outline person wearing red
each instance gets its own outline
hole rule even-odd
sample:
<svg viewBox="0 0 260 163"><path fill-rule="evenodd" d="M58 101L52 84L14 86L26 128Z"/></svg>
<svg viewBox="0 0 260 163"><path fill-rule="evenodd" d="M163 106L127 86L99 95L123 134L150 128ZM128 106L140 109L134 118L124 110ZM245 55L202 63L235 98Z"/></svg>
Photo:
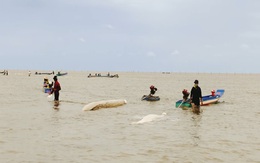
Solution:
<svg viewBox="0 0 260 163"><path fill-rule="evenodd" d="M57 76L55 76L53 77L54 81L54 88L53 86L52 90L50 94L54 93L54 101L59 101L59 92L61 89L60 83L58 81Z"/></svg>
<svg viewBox="0 0 260 163"><path fill-rule="evenodd" d="M183 102L186 102L188 99L190 93L185 89L182 91L183 95Z"/></svg>
<svg viewBox="0 0 260 163"><path fill-rule="evenodd" d="M153 96L157 90L157 88L152 85L150 87L150 92L149 96Z"/></svg>

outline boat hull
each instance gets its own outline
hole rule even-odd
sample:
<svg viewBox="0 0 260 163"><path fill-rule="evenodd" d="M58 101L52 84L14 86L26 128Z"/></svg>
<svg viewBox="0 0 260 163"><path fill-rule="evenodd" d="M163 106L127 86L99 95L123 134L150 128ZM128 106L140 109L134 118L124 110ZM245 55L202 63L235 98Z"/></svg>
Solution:
<svg viewBox="0 0 260 163"><path fill-rule="evenodd" d="M35 75L53 75L54 73L54 71L49 73L45 72L35 72Z"/></svg>
<svg viewBox="0 0 260 163"><path fill-rule="evenodd" d="M153 96L143 95L142 100L151 101L159 101L160 99L160 97L158 96Z"/></svg>
<svg viewBox="0 0 260 163"><path fill-rule="evenodd" d="M69 74L66 72L64 73L57 73L56 76L63 76Z"/></svg>

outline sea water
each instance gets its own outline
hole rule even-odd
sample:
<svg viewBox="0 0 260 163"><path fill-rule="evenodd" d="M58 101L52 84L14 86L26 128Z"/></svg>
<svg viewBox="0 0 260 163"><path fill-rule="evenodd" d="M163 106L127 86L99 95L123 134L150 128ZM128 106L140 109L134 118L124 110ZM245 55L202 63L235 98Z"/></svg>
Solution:
<svg viewBox="0 0 260 163"><path fill-rule="evenodd" d="M184 163L221 162L243 162L260 163L260 157L260 88L260 74L221 74L199 73L170 73L114 72L119 74L119 78L88 78L88 73L95 73L86 71L76 72L70 72L65 76L57 77L61 85L60 98L60 104L57 108L53 104L53 98L42 92L43 75L34 75L34 71L30 77L27 71L20 71L10 70L8 76L0 76L0 162L7 163L76 163L95 162L118 163L146 162L165 163L180 162ZM182 98L182 89L190 90L195 79L198 79L203 95L209 95L212 89L225 89L225 93L218 104L201 107L203 112L199 115L194 114L189 110L184 110L175 107L175 102ZM83 107L90 102L115 99L126 99L128 104L115 108L109 108L92 111L82 111ZM155 95L160 96L161 100L155 102L141 101L141 97L148 94L150 85L154 85L158 90ZM167 114L158 120L140 124L132 123L140 121L144 117L150 114L160 115L165 112ZM53 76L47 76L51 81ZM99 72L103 74L108 72Z"/></svg>

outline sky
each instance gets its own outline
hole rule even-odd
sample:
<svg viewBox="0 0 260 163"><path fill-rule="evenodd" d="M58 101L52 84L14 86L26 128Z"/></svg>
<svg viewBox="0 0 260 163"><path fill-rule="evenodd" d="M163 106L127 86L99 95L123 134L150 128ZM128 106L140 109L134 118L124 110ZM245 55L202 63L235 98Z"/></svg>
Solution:
<svg viewBox="0 0 260 163"><path fill-rule="evenodd" d="M220 73L260 73L260 0L255 0L8 0L0 2L0 69L43 70L104 71L151 72L197 72Z"/></svg>

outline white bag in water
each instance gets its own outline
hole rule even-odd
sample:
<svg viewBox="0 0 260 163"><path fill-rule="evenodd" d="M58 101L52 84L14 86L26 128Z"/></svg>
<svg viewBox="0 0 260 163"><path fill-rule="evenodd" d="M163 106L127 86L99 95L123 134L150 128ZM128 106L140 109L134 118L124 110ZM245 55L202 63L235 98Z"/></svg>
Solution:
<svg viewBox="0 0 260 163"><path fill-rule="evenodd" d="M84 106L82 110L85 111L97 110L103 108L110 108L119 106L123 105L127 103L127 101L122 99L117 99L119 100L108 100L102 101L92 102Z"/></svg>
<svg viewBox="0 0 260 163"><path fill-rule="evenodd" d="M166 114L164 111L161 115L153 114L146 115L146 116L141 119L141 120L137 122L133 122L132 124L140 124L148 122L156 121L159 120L165 116Z"/></svg>

